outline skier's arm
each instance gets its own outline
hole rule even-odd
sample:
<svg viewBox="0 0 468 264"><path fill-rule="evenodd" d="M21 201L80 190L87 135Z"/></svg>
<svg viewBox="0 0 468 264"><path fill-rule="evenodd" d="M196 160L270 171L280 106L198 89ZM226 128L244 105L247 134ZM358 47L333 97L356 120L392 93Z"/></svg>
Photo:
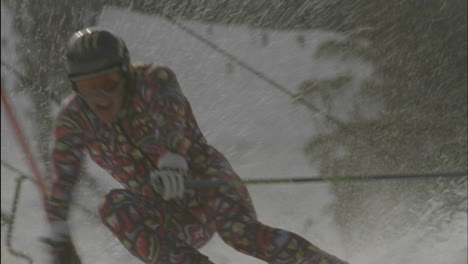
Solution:
<svg viewBox="0 0 468 264"><path fill-rule="evenodd" d="M47 201L47 213L48 219L51 225L52 239L63 240L69 239L69 229L67 221L71 198L72 189L79 177L81 169L81 164L83 156L83 145L81 133L77 123L68 115L61 113L57 119L54 130L53 137L54 143L51 157L53 166L53 175L50 190Z"/></svg>
<svg viewBox="0 0 468 264"><path fill-rule="evenodd" d="M189 100L185 99L185 107L187 130L186 128L185 134L191 143L187 153L191 160L192 165L192 169L198 169L206 166L214 160L224 159L224 156L217 150L208 144L207 141L200 128L193 113Z"/></svg>
<svg viewBox="0 0 468 264"><path fill-rule="evenodd" d="M200 167L206 166L210 159L214 159L225 158L217 150L208 145L206 140L200 129L194 116L189 102L183 94L175 74L170 68L166 67L158 66L151 71L152 75L153 84L152 111L154 116L163 116L156 113L164 110L166 118L165 120L158 120L158 123L164 124L161 129L165 130L160 133L165 135L166 151L174 152L189 157L192 169L196 169Z"/></svg>
<svg viewBox="0 0 468 264"><path fill-rule="evenodd" d="M191 144L190 140L186 138L184 134L185 120L185 103L186 99L181 90L175 74L170 68L162 66L154 66L149 69L148 87L150 87L146 92L150 99L150 110L157 123L158 130L160 131L159 135L164 142L164 146L161 150L161 155L168 151L183 155L187 155L187 151Z"/></svg>

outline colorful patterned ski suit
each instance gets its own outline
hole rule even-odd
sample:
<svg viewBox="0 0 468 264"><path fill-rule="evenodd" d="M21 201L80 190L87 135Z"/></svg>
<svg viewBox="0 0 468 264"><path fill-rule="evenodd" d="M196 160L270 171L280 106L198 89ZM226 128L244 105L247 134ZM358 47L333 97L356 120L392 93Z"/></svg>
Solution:
<svg viewBox="0 0 468 264"><path fill-rule="evenodd" d="M239 251L270 263L287 264L330 264L345 263L321 250L296 234L262 224L257 220L255 211L247 190L244 186L203 188L187 190L183 198L165 201L152 188L149 176L160 156L169 151L183 156L189 164L192 178L205 180L232 179L239 178L223 155L207 143L194 118L189 103L182 93L173 71L167 67L152 65L135 65L132 89L116 122L108 124L99 121L83 101L75 96L70 97L58 116L54 132L55 143L52 155L55 173L48 203L48 218L55 223L66 223L72 187L77 182L85 150L95 162L110 173L124 188L110 191L101 204L99 213L103 222L131 253L146 263L212 263L197 250L208 242L215 232L229 245Z"/></svg>

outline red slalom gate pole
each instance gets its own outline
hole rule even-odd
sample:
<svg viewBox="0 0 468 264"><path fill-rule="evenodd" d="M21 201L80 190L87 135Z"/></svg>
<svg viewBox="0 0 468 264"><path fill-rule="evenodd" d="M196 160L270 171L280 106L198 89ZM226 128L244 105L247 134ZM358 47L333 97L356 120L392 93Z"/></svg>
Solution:
<svg viewBox="0 0 468 264"><path fill-rule="evenodd" d="M46 188L43 179L36 162L33 156L26 139L14 114L14 112L8 100L8 97L3 87L3 82L1 88L1 99L3 104L6 111L6 114L11 124L15 134L18 142L29 166L33 174L35 181L38 186L41 196L44 209L46 209Z"/></svg>

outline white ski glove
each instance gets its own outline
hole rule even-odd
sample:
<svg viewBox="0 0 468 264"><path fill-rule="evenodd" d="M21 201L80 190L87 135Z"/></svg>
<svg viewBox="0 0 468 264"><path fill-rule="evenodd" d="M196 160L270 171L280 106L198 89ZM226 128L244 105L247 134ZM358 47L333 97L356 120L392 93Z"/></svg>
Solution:
<svg viewBox="0 0 468 264"><path fill-rule="evenodd" d="M161 195L164 200L172 199L178 197L182 197L185 191L185 181L188 176L188 167L187 163L183 157L179 155L174 153L169 152L160 157L157 165L158 169L154 170L151 174L151 181L154 189Z"/></svg>

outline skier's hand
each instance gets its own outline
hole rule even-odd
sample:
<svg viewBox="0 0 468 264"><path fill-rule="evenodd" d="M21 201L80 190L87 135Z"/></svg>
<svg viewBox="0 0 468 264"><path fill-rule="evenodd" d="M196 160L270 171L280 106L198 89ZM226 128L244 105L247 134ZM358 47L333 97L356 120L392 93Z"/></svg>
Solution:
<svg viewBox="0 0 468 264"><path fill-rule="evenodd" d="M161 194L162 198L166 200L172 199L178 197L182 197L185 191L185 182L188 177L188 167L187 163L183 157L177 154L171 153L170 152L165 154L159 159L158 164L158 169L155 170L150 174L153 187L159 194Z"/></svg>
<svg viewBox="0 0 468 264"><path fill-rule="evenodd" d="M62 240L56 240L49 238L43 238L39 239L50 248L49 249L52 259L52 264L80 264L82 263L76 252L76 250L71 240L72 239Z"/></svg>

